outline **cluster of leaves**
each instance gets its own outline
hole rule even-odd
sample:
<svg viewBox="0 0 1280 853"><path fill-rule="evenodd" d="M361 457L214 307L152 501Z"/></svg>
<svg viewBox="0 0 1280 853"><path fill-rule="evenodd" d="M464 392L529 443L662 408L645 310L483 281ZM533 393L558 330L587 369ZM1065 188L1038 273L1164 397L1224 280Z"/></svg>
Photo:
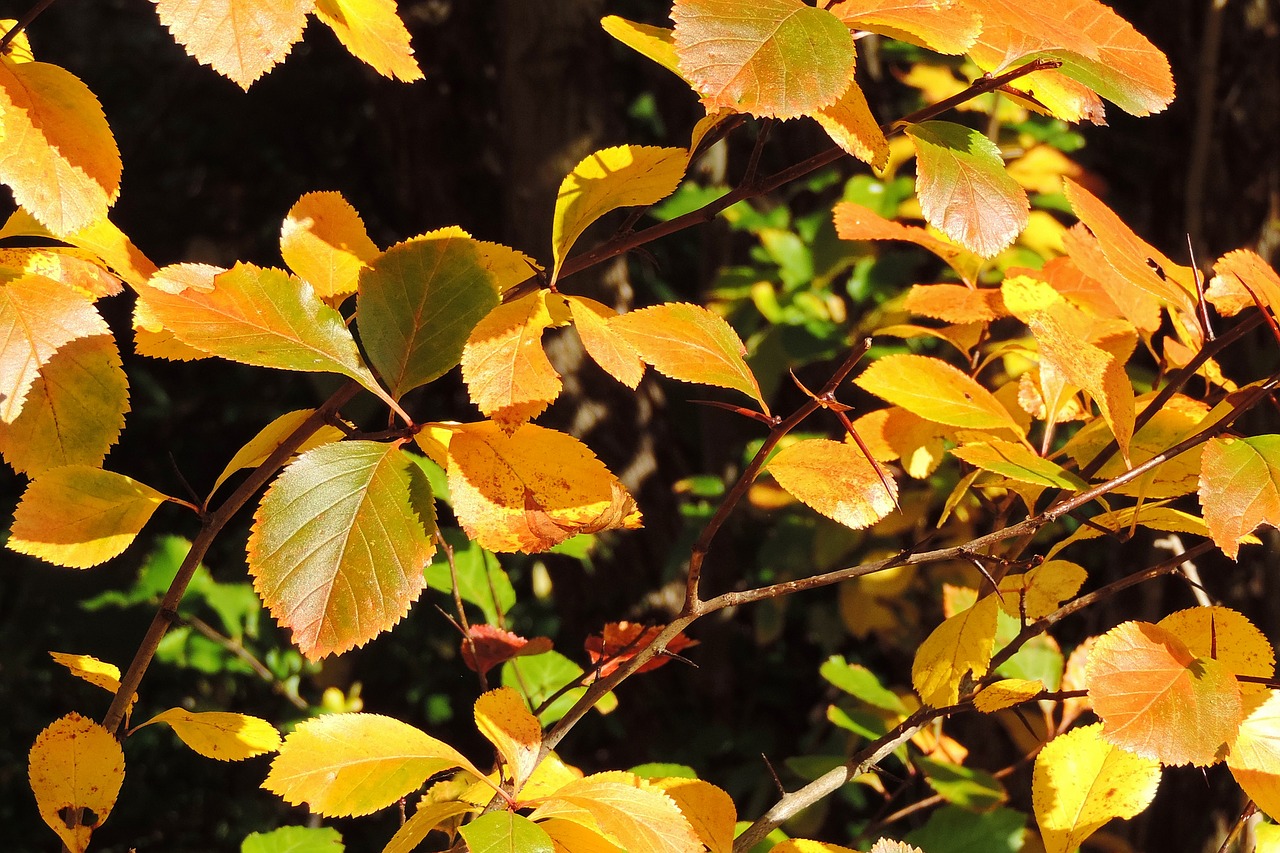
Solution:
<svg viewBox="0 0 1280 853"><path fill-rule="evenodd" d="M277 752L263 788L323 816L369 815L431 784L385 850L411 850L438 830L476 849L722 851L750 849L790 816L856 779L884 791L877 767L893 755L919 770L944 801L986 818L982 831L1022 837L1023 821L993 775L966 765L967 750L937 722L968 710L1002 717L1040 711L1031 799L1044 849L1069 852L1111 818L1137 815L1151 802L1164 766L1226 764L1260 809L1280 816L1280 717L1271 644L1242 614L1212 604L1114 628L1065 655L1047 631L1063 619L1131 584L1169 573L1214 546L1232 559L1260 524L1280 525L1280 437L1234 435L1232 424L1270 395L1277 376L1236 385L1213 357L1265 320L1279 341L1280 277L1249 250L1219 258L1211 285L1144 242L1056 159L1033 147L1009 168L995 140L936 115L990 92L1060 120L1102 122L1104 98L1138 116L1165 108L1174 92L1165 58L1097 0L1071 0L1040 12L1003 0L929 0L921 3L676 0L669 30L606 17L605 31L686 80L708 111L685 147L620 146L592 153L564 178L552 217L548 264L448 227L380 248L337 192L307 193L290 209L280 231L281 268L179 264L157 269L107 217L120 186L121 158L95 97L67 71L38 61L12 21L0 57L1 176L20 206L0 233L49 243L0 255L0 453L28 478L6 546L56 565L89 569L124 552L163 502L186 506L202 521L127 672L84 654L54 654L57 664L115 695L102 725L71 712L42 731L30 753L30 780L42 817L70 850L83 851L116 802L126 766L119 736L146 670L215 537L262 489L246 554L255 593L309 661L346 652L394 627L429 584L455 594L463 657L486 689L475 703L475 724L497 755L491 771L412 725L376 714L338 713L303 721L283 740L272 723L239 713L172 709L153 715L198 753L226 761ZM944 619L917 647L909 680L887 686L864 665L831 659L821 674L851 699L830 707L830 722L867 743L748 825L722 788L667 771L581 773L553 751L590 708L609 709L616 686L693 645L683 632L706 614L840 582L853 632L873 632L916 566L960 562L978 568L980 581L943 588ZM915 159L914 191L889 215L848 197L828 220L851 262L883 240L909 243L937 257L944 282L915 284L873 333L916 345L880 353L854 382L887 405L854 418L836 395L870 345L857 348L794 412L775 416L758 375L738 334L720 314L696 304L666 303L623 314L562 288L569 275L808 174L850 154L889 180L906 159ZM665 377L737 392L745 405L718 404L768 431L693 543L681 609L664 627L614 622L586 644L590 670L504 624L515 593L489 552L542 552L579 536L639 527L642 513L622 483L576 437L531 423L563 390L541 341L548 330L571 326L598 367L631 389L651 366ZM127 377L97 301L131 292L135 352L169 360L219 358L269 369L336 374L348 380L322 407L280 414L234 455L204 498L179 499L102 466L128 411ZM887 541L898 514L935 520L935 545L752 589L703 596L701 565L730 512L767 483L847 529ZM158 0L159 17L191 55L246 87L286 55L313 11L355 55L390 77L420 76L392 2L226 2L222 18L184 0ZM745 116L814 119L836 147L775 176L757 176L693 210L570 256L589 226L619 208L652 206L678 191L693 158ZM857 39L870 32L973 63L973 81L900 121L880 126L855 78ZM1080 596L1090 572L1059 553L1082 541L1141 528L1205 538L1191 550ZM816 270L787 264L786 231L755 230L778 263L785 307L768 282L750 293L762 314L843 325L827 273L825 299L797 296ZM435 420L406 411L405 395L458 367L482 421ZM361 431L340 410L363 388L390 410L386 430ZM929 824L918 835L875 843L880 852L952 849ZM466 565L439 527L436 503L446 503L469 541ZM786 853L848 850L834 843L787 838L771 848ZM841 438L792 435L821 409ZM943 501L918 487L946 465L956 476ZM1229 333L1214 336L1209 304L1223 317L1250 311ZM1080 222L1066 230L1048 212L1066 205ZM1202 400L1185 392L1197 375L1211 390ZM467 623L464 601L483 612L485 624ZM488 672L501 665L502 687L487 691Z"/></svg>

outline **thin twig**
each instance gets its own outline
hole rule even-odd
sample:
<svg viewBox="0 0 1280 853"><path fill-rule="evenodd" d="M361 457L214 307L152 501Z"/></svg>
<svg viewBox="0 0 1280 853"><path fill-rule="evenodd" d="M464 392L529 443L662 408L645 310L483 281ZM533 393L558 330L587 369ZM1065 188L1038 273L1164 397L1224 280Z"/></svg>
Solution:
<svg viewBox="0 0 1280 853"><path fill-rule="evenodd" d="M178 615L173 620L174 624L186 624L245 663L263 680L271 684L272 688L291 703L296 708L304 711L308 709L308 703L285 685L275 674L244 647L242 643L220 632L199 617Z"/></svg>
<svg viewBox="0 0 1280 853"><path fill-rule="evenodd" d="M6 54L11 43L21 33L41 14L53 4L54 0L38 0L19 21L0 38L0 54Z"/></svg>

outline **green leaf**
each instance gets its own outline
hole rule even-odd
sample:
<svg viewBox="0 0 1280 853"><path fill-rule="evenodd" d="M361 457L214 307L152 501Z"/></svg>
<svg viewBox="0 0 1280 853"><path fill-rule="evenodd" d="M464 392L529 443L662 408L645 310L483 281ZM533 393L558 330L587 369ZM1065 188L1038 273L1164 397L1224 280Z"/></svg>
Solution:
<svg viewBox="0 0 1280 853"><path fill-rule="evenodd" d="M263 833L250 833L241 844L240 853L341 853L345 850L340 833L331 827L312 827L290 826Z"/></svg>
<svg viewBox="0 0 1280 853"><path fill-rule="evenodd" d="M926 824L905 836L907 842L933 853L1017 853L1021 850L1025 833L1026 816L1018 811L1002 807L979 814L948 804L933 813Z"/></svg>
<svg viewBox="0 0 1280 853"><path fill-rule="evenodd" d="M479 243L451 228L397 244L378 257L361 273L357 306L359 332L370 361L397 399L409 390L436 379L459 363L466 340L477 323L499 304L499 280L486 264Z"/></svg>
<svg viewBox="0 0 1280 853"><path fill-rule="evenodd" d="M682 764L658 762L649 762L630 768L627 772L643 778L651 779L672 778L698 779L697 773L693 768Z"/></svg>
<svg viewBox="0 0 1280 853"><path fill-rule="evenodd" d="M921 756L913 760L924 773L927 782L946 801L971 811L986 812L1007 801L1009 796L998 780L986 771L952 763L936 762Z"/></svg>
<svg viewBox="0 0 1280 853"><path fill-rule="evenodd" d="M542 828L527 818L509 811L499 811L486 814L463 826L460 831L472 853L554 853L554 844L551 838Z"/></svg>
<svg viewBox="0 0 1280 853"><path fill-rule="evenodd" d="M518 657L504 663L502 669L502 685L515 688L523 695L531 708L536 710L541 704L567 684L582 676L583 669L561 653L549 651L542 654ZM545 727L560 719L585 692L586 687L575 687L560 696L537 716ZM603 710L617 703L611 692L601 699L596 707Z"/></svg>
<svg viewBox="0 0 1280 853"><path fill-rule="evenodd" d="M1023 445L1006 441L993 440L986 442L968 444L952 449L952 454L982 470L993 472L1019 482L1067 490L1073 492L1086 488L1086 484L1076 476L1055 463L1039 456Z"/></svg>
<svg viewBox="0 0 1280 853"><path fill-rule="evenodd" d="M1029 203L1025 192L1007 173L998 147L978 131L950 122L931 121L907 126L906 132L914 142L917 154L917 192L925 220L961 245L983 257L992 257L1011 244L1026 226L1029 218Z"/></svg>
<svg viewBox="0 0 1280 853"><path fill-rule="evenodd" d="M503 617L516 602L516 595L509 578L495 555L485 550L458 530L446 530L443 535L446 541L454 550L453 559L457 577L458 591L463 600L480 608L488 625L500 625ZM450 595L453 589L447 557L443 552L437 552L433 561L425 570L427 583L431 588Z"/></svg>
<svg viewBox="0 0 1280 853"><path fill-rule="evenodd" d="M877 676L865 667L857 664L848 664L842 656L833 656L822 664L819 671L821 676L836 687L870 705L894 713L906 715L908 710L900 698L882 685Z"/></svg>
<svg viewBox="0 0 1280 853"><path fill-rule="evenodd" d="M415 509L414 490L430 490L423 473L397 445L368 441L351 441L321 446L295 459L271 486L258 509L248 546L248 562L256 590L279 623L292 630L294 643L310 660L358 647L401 620L426 583L422 572L433 551L434 515Z"/></svg>

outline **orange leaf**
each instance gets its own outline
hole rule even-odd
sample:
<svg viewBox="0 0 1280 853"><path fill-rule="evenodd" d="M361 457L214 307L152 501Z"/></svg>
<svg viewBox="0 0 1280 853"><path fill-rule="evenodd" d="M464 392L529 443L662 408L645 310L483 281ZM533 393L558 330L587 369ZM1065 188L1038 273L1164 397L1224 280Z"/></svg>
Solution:
<svg viewBox="0 0 1280 853"><path fill-rule="evenodd" d="M1104 739L1131 752L1172 765L1192 763L1203 767L1222 759L1244 717L1239 686L1230 670L1216 659L1195 656L1177 636L1160 626L1142 622L1126 622L1099 638L1090 654L1085 676L1095 711L1104 720Z"/></svg>
<svg viewBox="0 0 1280 853"><path fill-rule="evenodd" d="M724 790L703 780L676 777L653 780L653 784L671 797L711 853L731 853L737 815L736 808L731 798Z"/></svg>
<svg viewBox="0 0 1280 853"><path fill-rule="evenodd" d="M984 714L994 713L1032 700L1045 690L1045 685L1039 680L1032 681L1021 679L1004 679L988 685L974 699L974 708Z"/></svg>
<svg viewBox="0 0 1280 853"><path fill-rule="evenodd" d="M833 104L816 111L811 114L833 141L848 153L876 169L883 169L888 163L890 152L888 140L867 103L866 96L856 82L852 81L843 95Z"/></svg>
<svg viewBox="0 0 1280 853"><path fill-rule="evenodd" d="M745 360L746 349L732 327L721 317L700 306L683 303L665 303L609 318L608 328L658 371L674 379L738 390L756 400L767 415L768 410L755 377Z"/></svg>
<svg viewBox="0 0 1280 853"><path fill-rule="evenodd" d="M552 641L544 636L530 640L495 626L480 624L471 625L466 637L461 641L461 655L464 663L470 670L486 673L491 669L515 657L540 654L552 649Z"/></svg>
<svg viewBox="0 0 1280 853"><path fill-rule="evenodd" d="M67 285L91 300L120 293L122 289L121 280L106 269L104 264L91 252L83 249L59 246L43 248L0 249L0 284L20 278L25 274L39 275Z"/></svg>
<svg viewBox="0 0 1280 853"><path fill-rule="evenodd" d="M703 849L702 843L673 800L658 788L629 773L606 771L569 782L545 800L529 817L534 820L559 817L600 832L626 850L650 853L700 853Z"/></svg>
<svg viewBox="0 0 1280 853"><path fill-rule="evenodd" d="M866 528L895 510L897 497L896 481L886 475L883 480L876 467L854 444L823 439L810 439L791 444L779 451L767 464L767 469L782 487L802 502L826 516L853 529Z"/></svg>
<svg viewBox="0 0 1280 853"><path fill-rule="evenodd" d="M600 634L593 634L587 637L584 647L599 677L607 677L632 658L656 638L662 630L662 626L645 626L638 623L622 621L606 624ZM666 646L666 651L674 654L699 643L681 633L672 638ZM659 654L637 669L637 673L652 671L668 663L672 659L664 654Z"/></svg>
<svg viewBox="0 0 1280 853"><path fill-rule="evenodd" d="M70 713L46 727L37 738L29 753L29 779L41 817L72 853L84 853L93 831L107 819L115 805L124 776L124 757L119 742L102 726L75 713Z"/></svg>
<svg viewBox="0 0 1280 853"><path fill-rule="evenodd" d="M852 30L867 30L924 47L941 54L962 54L972 47L982 29L982 20L960 0L844 0L831 6L830 11L838 17Z"/></svg>
<svg viewBox="0 0 1280 853"><path fill-rule="evenodd" d="M999 291L994 289L977 289L961 285L949 284L916 284L908 293L903 307L911 313L941 320L948 323L958 323L989 322L1007 314Z"/></svg>
<svg viewBox="0 0 1280 853"><path fill-rule="evenodd" d="M311 285L320 298L344 297L356 291L360 273L381 252L368 236L362 218L339 192L312 192L302 196L288 212L281 229L280 248L284 261L296 275Z"/></svg>
<svg viewBox="0 0 1280 853"><path fill-rule="evenodd" d="M1280 311L1280 278L1272 267L1256 253L1249 250L1241 249L1227 253L1214 264L1215 275L1206 292L1206 296L1220 313L1230 316L1256 304L1249 290L1266 306L1274 312Z"/></svg>
<svg viewBox="0 0 1280 853"><path fill-rule="evenodd" d="M1178 611L1162 619L1157 625L1178 637L1194 656L1218 660L1232 675L1271 679L1275 672L1275 653L1268 639L1248 618L1238 612L1222 606L1201 606ZM1248 711L1268 696L1268 688L1258 683L1241 682L1240 686Z"/></svg>
<svg viewBox="0 0 1280 853"><path fill-rule="evenodd" d="M316 0L214 0L193 4L185 0L154 0L161 21L192 57L227 77L247 91L251 84L285 58L295 43L301 39L307 15L316 5Z"/></svg>
<svg viewBox="0 0 1280 853"><path fill-rule="evenodd" d="M846 91L854 71L855 51L851 33L835 15L797 0L756 0L748 5L730 0L676 0L671 15L675 25L675 44L681 73L710 104L761 117L794 118L832 105Z"/></svg>
<svg viewBox="0 0 1280 853"><path fill-rule="evenodd" d="M607 321L619 315L613 309L603 304L585 297L569 296L566 300L572 315L574 324L586 352L601 368L627 387L635 389L643 377L645 364L630 346L617 333L610 329Z"/></svg>
<svg viewBox="0 0 1280 853"><path fill-rule="evenodd" d="M210 356L206 353L182 342L162 323L144 296L140 296L135 302L132 326L134 333L134 349L137 354L155 358L183 361L204 359ZM211 292L214 288L214 277L224 272L223 268L202 264L174 264L157 271L150 278L148 285L170 293L180 292L189 289L198 292Z"/></svg>
<svg viewBox="0 0 1280 853"><path fill-rule="evenodd" d="M556 306L548 304L548 291L540 289L514 301L497 305L473 330L464 347L461 361L463 377L472 400L484 414L511 430L521 423L539 415L561 393L561 378L547 357L541 342L543 331L561 321L550 312ZM563 314L564 302L553 296L560 308Z"/></svg>
<svg viewBox="0 0 1280 853"><path fill-rule="evenodd" d="M477 728L494 746L506 767L514 791L519 792L537 764L538 753L542 742L542 728L536 717L532 715L520 694L510 686L483 693L474 704L474 716Z"/></svg>
<svg viewBox="0 0 1280 853"><path fill-rule="evenodd" d="M81 80L59 66L37 62L18 63L0 59L0 135L5 139L0 154L0 180L12 187L14 200L58 236L67 235L106 217L109 207L118 195L122 166L117 146L95 96Z"/></svg>
<svg viewBox="0 0 1280 853"><path fill-rule="evenodd" d="M945 441L954 437L953 429L922 418L897 406L871 412L857 419L853 426L878 462L899 460L908 475L916 479L924 479L931 475L945 456Z"/></svg>
<svg viewBox="0 0 1280 853"><path fill-rule="evenodd" d="M1262 525L1280 526L1280 488L1277 484L1280 476L1280 435L1266 435L1247 438L1215 438L1206 443L1201 458L1199 493L1204 519L1215 543L1233 560L1237 558L1241 539Z"/></svg>
<svg viewBox="0 0 1280 853"><path fill-rule="evenodd" d="M976 284L977 273L982 261L958 245L938 239L922 228L904 225L885 219L870 209L852 202L841 202L834 207L834 222L838 236L845 240L890 240L910 242L935 254L955 270L966 283L972 286Z"/></svg>
<svg viewBox="0 0 1280 853"><path fill-rule="evenodd" d="M992 393L958 369L936 358L909 354L896 354L879 358L854 381L860 387L924 419L947 425L976 429L1012 429L1020 439L1025 432L1009 412Z"/></svg>
<svg viewBox="0 0 1280 853"><path fill-rule="evenodd" d="M340 41L353 55L367 63L383 76L409 82L422 79L422 72L413 56L409 33L397 13L395 0L315 0L316 17L332 29Z"/></svg>

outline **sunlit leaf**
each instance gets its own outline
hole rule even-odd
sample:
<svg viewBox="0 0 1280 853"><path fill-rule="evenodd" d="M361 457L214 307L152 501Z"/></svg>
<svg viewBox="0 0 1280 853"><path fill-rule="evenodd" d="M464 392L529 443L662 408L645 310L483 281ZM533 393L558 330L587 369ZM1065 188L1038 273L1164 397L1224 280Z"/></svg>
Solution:
<svg viewBox="0 0 1280 853"><path fill-rule="evenodd" d="M937 358L910 354L897 354L882 357L873 362L855 381L863 389L927 420L953 426L977 429L1010 429L1020 436L1025 432L994 395L961 371Z"/></svg>
<svg viewBox="0 0 1280 853"><path fill-rule="evenodd" d="M1252 800L1269 816L1280 814L1280 691L1271 690L1267 697L1243 722L1226 758L1226 762L1236 780Z"/></svg>
<svg viewBox="0 0 1280 853"><path fill-rule="evenodd" d="M1020 679L1004 679L987 686L974 698L974 707L982 713L987 714L1013 707L1032 700L1046 689L1043 682Z"/></svg>
<svg viewBox="0 0 1280 853"><path fill-rule="evenodd" d="M1233 560L1237 558L1241 538L1251 533L1261 525L1280 526L1280 435L1265 435L1243 438L1215 438L1207 442L1202 453L1199 496L1204 518L1215 543Z"/></svg>
<svg viewBox="0 0 1280 853"><path fill-rule="evenodd" d="M877 169L882 169L887 165L890 154L889 143L870 108L864 93L855 81L850 83L844 94L834 103L811 114L837 145L853 156Z"/></svg>
<svg viewBox="0 0 1280 853"><path fill-rule="evenodd" d="M948 323L961 323L988 322L1005 315L1006 311L999 291L991 288L980 289L951 284L932 284L928 285L914 285L908 292L904 308L911 313L941 320Z"/></svg>
<svg viewBox="0 0 1280 853"><path fill-rule="evenodd" d="M918 45L941 54L962 54L973 45L982 29L982 19L961 0L844 0L831 6L830 10L852 30L866 30Z"/></svg>
<svg viewBox="0 0 1280 853"><path fill-rule="evenodd" d="M875 523L895 509L897 498L896 482L886 474L883 480L875 465L854 444L823 439L809 439L788 445L769 460L767 469L783 488L807 505L838 522L854 529L860 529Z"/></svg>
<svg viewBox="0 0 1280 853"><path fill-rule="evenodd" d="M998 147L978 131L951 122L929 121L908 126L905 131L915 143L917 154L917 194L926 220L949 237L981 257L992 257L1012 243L1028 222L1029 204L1026 194L1007 173Z"/></svg>
<svg viewBox="0 0 1280 853"><path fill-rule="evenodd" d="M628 853L611 842L595 830L583 824L559 818L550 818L537 823L553 840L556 846L556 853Z"/></svg>
<svg viewBox="0 0 1280 853"><path fill-rule="evenodd" d="M57 235L34 219L28 212L20 208L11 215L0 230L0 237L51 237L94 254L122 279L131 285L143 283L156 269L155 265L141 253L121 231L105 217L96 220L89 225L69 234Z"/></svg>
<svg viewBox="0 0 1280 853"><path fill-rule="evenodd" d="M476 809L476 807L461 801L426 802L424 798L413 814L396 832L383 849L382 853L410 853L417 849L430 832L449 819Z"/></svg>
<svg viewBox="0 0 1280 853"><path fill-rule="evenodd" d="M706 781L694 778L669 777L653 780L654 784L673 800L711 853L731 853L737 816L736 808L730 796L722 789Z"/></svg>
<svg viewBox="0 0 1280 853"><path fill-rule="evenodd" d="M926 706L943 707L958 702L962 683L967 679L977 679L986 674L994 649L999 603L995 595L988 595L973 606L947 619L930 634L917 650L912 669L912 683Z"/></svg>
<svg viewBox="0 0 1280 853"><path fill-rule="evenodd" d="M1086 484L1077 477L1053 462L1037 455L1024 445L996 439L991 441L966 444L951 450L952 454L982 470L990 471L1020 482L1072 491L1082 490Z"/></svg>
<svg viewBox="0 0 1280 853"><path fill-rule="evenodd" d="M909 476L918 479L925 479L934 472L945 456L946 441L953 438L955 429L922 418L900 407L874 410L858 418L853 426L877 462L900 460L903 468Z"/></svg>
<svg viewBox="0 0 1280 853"><path fill-rule="evenodd" d="M1114 818L1131 818L1144 811L1154 798L1160 778L1160 766L1156 761L1127 752L1102 739L1102 725L1095 724L1073 730L1057 737L1041 750L1036 759L1032 787L1034 809L1047 853L1070 853L1099 828Z"/></svg>
<svg viewBox="0 0 1280 853"><path fill-rule="evenodd" d="M93 301L105 296L117 295L123 289L121 280L107 269L104 263L88 250L64 246L42 248L16 248L0 249L0 283L11 281L28 274L42 276L69 286L77 292Z"/></svg>
<svg viewBox="0 0 1280 853"><path fill-rule="evenodd" d="M283 223L280 238L281 254L285 262L296 275L311 285L320 298L341 297L356 292L360 272L381 252L368 236L362 218L339 192L312 192L302 196L289 211ZM322 0L326 3L346 0Z"/></svg>
<svg viewBox="0 0 1280 853"><path fill-rule="evenodd" d="M124 776L124 757L119 743L113 735L100 725L75 713L70 713L46 727L38 736L29 753L29 781L42 819L57 834L72 853L84 853L93 831L107 819L115 805Z"/></svg>
<svg viewBox="0 0 1280 853"><path fill-rule="evenodd" d="M623 849L659 853L698 853L703 850L702 843L673 800L658 788L631 774L607 771L570 782L544 801L529 817L534 820L557 817L598 830L617 842Z"/></svg>
<svg viewBox="0 0 1280 853"><path fill-rule="evenodd" d="M134 336L134 349L137 354L149 357L180 361L200 360L211 357L206 352L183 343L167 328L145 298L140 296L135 302L132 325ZM173 294L190 289L194 292L212 292L215 278L226 270L220 267L203 264L184 263L171 265L157 271L149 278L147 285Z"/></svg>
<svg viewBox="0 0 1280 853"><path fill-rule="evenodd" d="M1145 622L1126 622L1099 638L1090 653L1086 676L1090 698L1104 725L1104 739L1131 752L1172 765L1192 763L1203 767L1222 759L1244 717L1240 687L1226 665L1207 657L1196 657L1176 635L1162 627Z"/></svg>
<svg viewBox="0 0 1280 853"><path fill-rule="evenodd" d="M208 712L194 713L181 708L172 708L153 717L136 728L158 723L167 724L186 745L202 756L225 761L238 761L279 750L282 741L278 730L270 723L259 718L236 713L222 712Z"/></svg>
<svg viewBox="0 0 1280 853"><path fill-rule="evenodd" d="M620 382L630 388L637 388L645 370L645 364L630 346L608 326L608 321L618 315L616 311L603 304L585 297L571 296L567 300L574 324L586 352L600 367Z"/></svg>
<svg viewBox="0 0 1280 853"><path fill-rule="evenodd" d="M362 645L400 620L426 584L422 573L435 547L431 537L436 526L425 475L397 445L366 441L349 441L321 446L298 457L279 476L262 500L248 544L248 562L256 590L279 623L292 631L294 644L311 660Z"/></svg>
<svg viewBox="0 0 1280 853"><path fill-rule="evenodd" d="M677 0L672 10L676 51L682 74L710 104L761 117L794 118L832 105L845 91L854 72L855 52L851 33L835 15L797 0L756 0L748 5L728 0Z"/></svg>
<svg viewBox="0 0 1280 853"><path fill-rule="evenodd" d="M460 832L467 843L467 849L473 853L555 853L555 845L550 836L540 826L524 816L508 811L498 811L484 814L460 828Z"/></svg>
<svg viewBox="0 0 1280 853"><path fill-rule="evenodd" d="M57 663L67 668L71 674L89 683L99 687L113 694L119 689L121 672L117 666L97 659L91 656L54 652L49 652L51 658Z"/></svg>
<svg viewBox="0 0 1280 853"><path fill-rule="evenodd" d="M610 14L600 21L604 30L620 42L675 74L683 78L675 48L673 30L635 22Z"/></svg>
<svg viewBox="0 0 1280 853"><path fill-rule="evenodd" d="M836 204L833 214L837 235L844 240L866 240L875 241L886 240L910 242L933 253L951 266L964 281L971 286L976 285L977 276L982 260L960 246L935 237L923 228L905 225L884 218L871 209L852 202L845 201Z"/></svg>
<svg viewBox="0 0 1280 853"><path fill-rule="evenodd" d="M233 473L246 468L254 468L261 464L314 413L315 409L304 409L286 413L276 418L238 450L219 476L211 491L215 492ZM341 440L344 436L343 431L334 426L326 424L322 426L311 435L297 448L296 455L320 446Z"/></svg>
<svg viewBox="0 0 1280 853"><path fill-rule="evenodd" d="M507 768L507 775L513 785L513 789L518 792L535 767L542 741L542 726L529 710L520 694L507 686L482 694L475 702L474 715L477 728L494 746Z"/></svg>
<svg viewBox="0 0 1280 853"><path fill-rule="evenodd" d="M395 0L315 0L315 13L318 19L330 27L347 50L374 68L380 75L408 82L422 79L422 72L413 56L409 33L397 12Z"/></svg>
<svg viewBox="0 0 1280 853"><path fill-rule="evenodd" d="M771 847L771 853L857 853L850 848L832 843L806 839L786 839ZM883 839L872 849L880 853L918 853L916 848L897 842L891 842Z"/></svg>
<svg viewBox="0 0 1280 853"><path fill-rule="evenodd" d="M316 0L209 0L195 4L181 0L154 0L161 21L190 55L247 90L251 84L286 58L294 43L301 39L307 15L316 6Z"/></svg>
<svg viewBox="0 0 1280 853"><path fill-rule="evenodd" d="M446 769L463 768L481 779L485 776L454 748L397 719L371 714L329 714L305 721L287 736L262 787L293 805L305 804L315 813L331 817L360 816L386 807L420 787L427 778Z"/></svg>
<svg viewBox="0 0 1280 853"><path fill-rule="evenodd" d="M70 465L47 471L29 484L14 515L14 521L7 548L59 565L74 568L88 568L118 555L126 549L166 496L126 476L83 465Z"/></svg>
<svg viewBox="0 0 1280 853"><path fill-rule="evenodd" d="M1075 563L1064 560L1048 560L1024 573L1016 575L1008 575L1000 581L999 588L1002 597L1002 608L1011 616L1035 620L1045 617L1057 610L1060 604L1076 594L1087 578L1086 570Z"/></svg>
<svg viewBox="0 0 1280 853"><path fill-rule="evenodd" d="M551 312L549 303L559 299L545 290L541 289L515 300L498 305L474 328L464 347L461 360L463 377L471 399L483 413L509 429L542 413L561 391L561 377L551 364L542 345L543 331L559 322Z"/></svg>
<svg viewBox="0 0 1280 853"><path fill-rule="evenodd" d="M1255 306L1254 295L1274 312L1280 310L1280 275L1262 258L1253 251L1240 249L1228 253L1214 263L1214 276L1206 290L1206 297L1220 313L1229 316L1236 314L1242 309Z"/></svg>
<svg viewBox="0 0 1280 853"><path fill-rule="evenodd" d="M1158 623L1159 627L1170 632L1186 645L1191 654L1201 658L1211 658L1223 665L1232 675L1271 679L1275 672L1275 652L1267 637L1243 614L1222 606L1201 606L1182 610L1167 616ZM1246 713L1268 695L1267 688L1262 684L1241 682L1240 687L1246 706Z"/></svg>
<svg viewBox="0 0 1280 853"><path fill-rule="evenodd" d="M1053 260L1040 273L1061 293L1079 304L1082 300L1080 290L1086 289L1100 292L1091 300L1096 307L1093 313L1103 316L1119 316L1129 321L1147 337L1160 328L1162 317L1162 304L1159 298L1147 290L1133 285L1107 259L1099 240L1085 225L1078 223L1062 235L1063 248L1070 257ZM1070 279L1076 279L1076 291L1072 293L1066 282ZM1091 305L1083 304L1087 310Z"/></svg>

